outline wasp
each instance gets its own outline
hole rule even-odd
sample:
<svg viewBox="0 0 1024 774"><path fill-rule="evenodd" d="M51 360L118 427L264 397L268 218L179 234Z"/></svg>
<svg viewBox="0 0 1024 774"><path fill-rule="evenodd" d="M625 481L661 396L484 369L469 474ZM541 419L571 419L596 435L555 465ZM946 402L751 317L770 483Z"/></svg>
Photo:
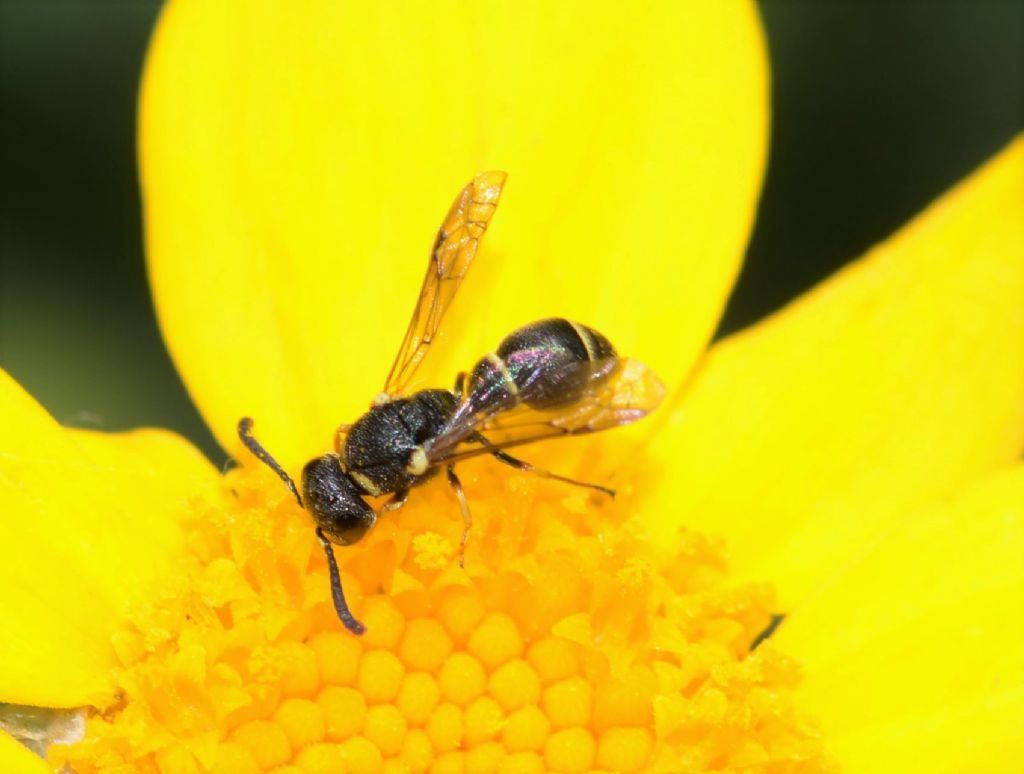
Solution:
<svg viewBox="0 0 1024 774"><path fill-rule="evenodd" d="M460 461L486 454L517 469L615 496L614 490L599 484L574 480L534 466L507 453L507 448L550 438L589 433L635 422L658 406L665 390L651 370L632 359L619 357L609 340L593 328L558 317L537 321L515 330L469 371L458 375L453 389L425 389L409 393L413 378L439 334L442 322L477 253L482 238L496 210L506 178L505 172L492 171L479 174L458 194L436 236L424 280L408 329L380 394L375 397L368 411L351 425L342 425L335 434L334 450L307 462L301 473L301 492L288 474L252 435L253 419L245 417L238 422L238 437L253 455L273 470L312 517L328 564L334 607L342 624L356 636L366 627L352 615L345 600L333 546L356 544L383 514L403 507L411 491L443 470L459 504L463 523L459 562L462 566L473 518L455 467ZM391 495L379 509L374 509L365 498Z"/></svg>

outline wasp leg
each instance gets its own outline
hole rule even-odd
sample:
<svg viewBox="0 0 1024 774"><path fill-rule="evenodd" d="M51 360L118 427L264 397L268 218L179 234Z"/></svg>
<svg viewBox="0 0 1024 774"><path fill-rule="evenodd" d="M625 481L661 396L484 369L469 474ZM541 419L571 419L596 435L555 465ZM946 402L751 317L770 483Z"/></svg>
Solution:
<svg viewBox="0 0 1024 774"><path fill-rule="evenodd" d="M460 568L464 568L465 551L468 541L469 535L472 525L472 519L467 499L462 488L461 482L456 475L454 470L454 466L450 465L447 468L447 474L449 482L455 493L458 500L464 525L464 530L461 538L459 564Z"/></svg>
<svg viewBox="0 0 1024 774"><path fill-rule="evenodd" d="M468 372L462 371L457 375L454 390L459 396L465 396L465 385L468 378Z"/></svg>
<svg viewBox="0 0 1024 774"><path fill-rule="evenodd" d="M349 609L343 593L339 571L331 543L327 539L321 529L317 528L315 532L318 540L325 552L329 570L333 603L337 614L344 626L354 635L362 635L365 631L365 625L356 619Z"/></svg>
<svg viewBox="0 0 1024 774"><path fill-rule="evenodd" d="M343 450L345 440L348 432L352 426L351 424L342 424L336 430L334 438L334 444L335 452L344 459Z"/></svg>
<svg viewBox="0 0 1024 774"><path fill-rule="evenodd" d="M545 469L539 468L527 462L514 457L497 448L490 448L490 453L498 460L519 470L565 483L597 490L614 498L616 494L616 490L594 483L581 481L556 474ZM485 446L492 447L491 442L485 442Z"/></svg>
<svg viewBox="0 0 1024 774"><path fill-rule="evenodd" d="M377 514L378 517L390 512L401 509L407 502L410 490L406 489L395 492L393 496L381 507Z"/></svg>

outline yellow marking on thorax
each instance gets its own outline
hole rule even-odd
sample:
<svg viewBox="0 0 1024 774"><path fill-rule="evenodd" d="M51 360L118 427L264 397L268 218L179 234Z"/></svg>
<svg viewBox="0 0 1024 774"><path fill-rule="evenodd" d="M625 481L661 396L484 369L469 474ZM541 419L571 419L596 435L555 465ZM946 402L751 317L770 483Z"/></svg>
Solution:
<svg viewBox="0 0 1024 774"><path fill-rule="evenodd" d="M429 461L426 453L422 446L416 446L411 454L410 461L406 467L406 470L409 474L417 476L422 475L429 469Z"/></svg>
<svg viewBox="0 0 1024 774"><path fill-rule="evenodd" d="M351 471L348 474L363 490L374 496L379 496L383 494L377 485L370 479L366 475L356 471Z"/></svg>

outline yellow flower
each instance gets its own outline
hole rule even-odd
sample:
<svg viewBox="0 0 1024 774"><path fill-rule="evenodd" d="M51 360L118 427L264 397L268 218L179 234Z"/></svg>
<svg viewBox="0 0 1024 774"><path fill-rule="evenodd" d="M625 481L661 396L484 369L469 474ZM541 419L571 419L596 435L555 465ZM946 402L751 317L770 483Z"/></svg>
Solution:
<svg viewBox="0 0 1024 774"><path fill-rule="evenodd" d="M113 436L63 429L4 375L0 500L4 521L0 701L47 707L92 707L82 742L50 749L48 764L88 771L825 771L1018 771L1024 758L1017 727L1024 701L1024 467L1024 140L1019 140L884 244L787 310L702 354L736 271L753 215L767 138L767 80L760 26L750 3L650 4L631 12L548 4L402 6L402 12L334 3L283 13L279 4L246 4L244 15L217 3L178 1L164 10L144 80L141 143L150 273L166 340L206 420L243 466L222 477L183 439L155 430ZM404 328L429 238L446 204L471 173L498 166L512 172L500 211L451 317L427 375L440 386L522 322L558 313L593 325L661 375L671 392L655 417L592 439L529 449L532 461L620 489L614 504L479 460L461 470L476 522L464 572L454 559L462 522L444 485L426 485L355 548L338 550L347 595L369 630L359 639L340 628L308 517L273 476L241 451L233 430L240 415L255 415L260 439L291 472L330 444L334 426L358 416L379 387ZM0 771L46 771L47 765L0 732ZM752 652L749 645L777 611L787 615L774 637Z"/></svg>

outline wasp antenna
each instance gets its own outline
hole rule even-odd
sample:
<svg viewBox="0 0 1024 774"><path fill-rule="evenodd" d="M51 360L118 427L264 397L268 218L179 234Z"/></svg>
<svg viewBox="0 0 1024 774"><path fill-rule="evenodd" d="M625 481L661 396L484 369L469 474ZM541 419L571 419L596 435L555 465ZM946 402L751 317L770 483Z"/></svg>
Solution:
<svg viewBox="0 0 1024 774"><path fill-rule="evenodd" d="M340 574L331 543L327 540L321 529L317 527L316 535L324 550L328 564L333 602L337 615L345 627L354 635L361 635L366 631L366 627L352 615L345 600L341 583Z"/></svg>
<svg viewBox="0 0 1024 774"><path fill-rule="evenodd" d="M294 482L288 474L251 434L251 430L254 423L253 419L249 417L244 417L239 420L237 429L240 440L253 455L276 473L291 491L300 507L304 507L302 499Z"/></svg>

